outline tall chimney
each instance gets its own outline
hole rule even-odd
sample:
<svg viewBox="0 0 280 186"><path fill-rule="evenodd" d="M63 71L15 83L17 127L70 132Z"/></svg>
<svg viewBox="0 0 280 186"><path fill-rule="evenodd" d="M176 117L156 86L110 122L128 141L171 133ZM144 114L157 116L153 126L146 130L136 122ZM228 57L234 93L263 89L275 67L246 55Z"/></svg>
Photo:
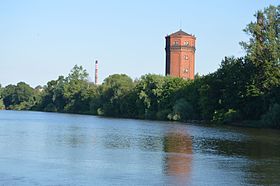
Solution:
<svg viewBox="0 0 280 186"><path fill-rule="evenodd" d="M98 82L98 62L96 59L95 64L95 83L97 86Z"/></svg>

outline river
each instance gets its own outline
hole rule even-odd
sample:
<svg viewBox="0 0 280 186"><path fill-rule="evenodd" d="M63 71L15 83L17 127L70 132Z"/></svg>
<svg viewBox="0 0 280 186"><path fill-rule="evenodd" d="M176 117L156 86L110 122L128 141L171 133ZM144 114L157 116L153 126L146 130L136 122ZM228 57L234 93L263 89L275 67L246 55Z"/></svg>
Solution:
<svg viewBox="0 0 280 186"><path fill-rule="evenodd" d="M0 111L0 185L129 185L280 185L280 130L254 129L232 127L211 127L192 124L124 119L116 119L82 115L19 111Z"/></svg>

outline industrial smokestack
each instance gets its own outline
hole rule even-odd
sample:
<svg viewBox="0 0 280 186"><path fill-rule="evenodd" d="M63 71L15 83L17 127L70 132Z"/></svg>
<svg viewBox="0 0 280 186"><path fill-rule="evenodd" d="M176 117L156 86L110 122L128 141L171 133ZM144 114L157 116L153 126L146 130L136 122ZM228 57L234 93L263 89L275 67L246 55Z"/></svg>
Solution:
<svg viewBox="0 0 280 186"><path fill-rule="evenodd" d="M98 82L98 62L96 59L95 64L95 83L97 86Z"/></svg>

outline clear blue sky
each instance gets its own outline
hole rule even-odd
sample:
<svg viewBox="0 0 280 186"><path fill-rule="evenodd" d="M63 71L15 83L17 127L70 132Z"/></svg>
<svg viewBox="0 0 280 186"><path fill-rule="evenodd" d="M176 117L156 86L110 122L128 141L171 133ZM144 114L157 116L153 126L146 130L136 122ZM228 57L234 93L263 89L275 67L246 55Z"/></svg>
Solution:
<svg viewBox="0 0 280 186"><path fill-rule="evenodd" d="M157 0L125 1L105 0L101 1L87 0L78 0L74 1L68 0L0 0L0 81L1 85L14 84L22 80L32 86L44 85L50 80L55 79L60 75L67 75L72 67L76 64L81 65L89 72L92 80L94 68L93 62L96 58L100 61L99 68L100 81L112 73L124 73L134 78L149 73L164 74L165 68L165 36L180 29L180 21L182 30L197 36L196 63L196 72L203 74L215 71L224 57L229 55L242 56L243 52L238 43L243 40L247 41L248 37L242 30L250 21L254 20L253 14L258 10L271 5L277 5L280 1L272 0L213 0L209 1L199 0L195 1L181 0L177 1Z"/></svg>

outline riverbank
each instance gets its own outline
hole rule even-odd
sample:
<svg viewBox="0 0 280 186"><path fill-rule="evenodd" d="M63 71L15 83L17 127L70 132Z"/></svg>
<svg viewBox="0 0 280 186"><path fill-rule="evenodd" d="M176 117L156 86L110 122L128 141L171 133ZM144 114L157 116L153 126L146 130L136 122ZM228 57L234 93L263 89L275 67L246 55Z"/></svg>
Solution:
<svg viewBox="0 0 280 186"><path fill-rule="evenodd" d="M250 128L269 129L274 129L279 130L279 128L275 128L269 127L266 125L260 120L248 120L235 122L227 123L220 123L212 121L200 120L194 120L178 121L174 121L166 119L160 119L162 120L156 119L150 119L140 118L130 117L126 117L120 116L122 117L112 116L108 116L95 114L87 112L55 112L51 111L33 110L13 110L16 111L33 111L55 113L64 113L71 114L88 115L97 116L107 118L111 118L128 119L132 119L150 121L165 121L177 123L178 122L187 124L190 123L198 125L209 126L233 126L246 128ZM6 109L1 109L4 110Z"/></svg>
<svg viewBox="0 0 280 186"><path fill-rule="evenodd" d="M272 128L268 127L265 125L259 120L255 120L248 121L250 120L236 122L228 123L219 123L211 121L201 120L195 120L179 121L175 121L164 119L166 120L150 119L141 118L125 117L119 117L107 116L89 113L86 112L82 113L76 112L78 113L68 112L50 112L49 110L49 113L61 113L71 114L88 115L97 116L107 118L129 119L141 120L148 121L164 121L176 123L183 123L187 124L189 123L198 125L209 126L233 126L246 128L273 129L279 130L280 129ZM46 112L48 113L47 111L33 110L25 110L28 111L33 111Z"/></svg>

